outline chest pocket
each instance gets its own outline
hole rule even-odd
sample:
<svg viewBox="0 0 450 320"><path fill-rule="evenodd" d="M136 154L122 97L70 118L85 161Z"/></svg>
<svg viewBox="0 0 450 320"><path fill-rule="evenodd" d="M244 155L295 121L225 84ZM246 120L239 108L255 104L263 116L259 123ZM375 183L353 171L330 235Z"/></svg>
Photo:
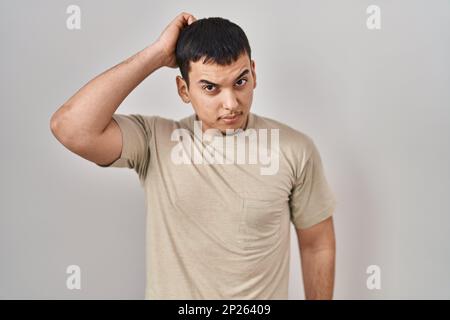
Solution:
<svg viewBox="0 0 450 320"><path fill-rule="evenodd" d="M243 223L241 223L240 234L241 242L243 249L262 249L271 247L276 245L280 239L281 221L282 216L288 203L284 201L274 201L244 198L243 201Z"/></svg>
<svg viewBox="0 0 450 320"><path fill-rule="evenodd" d="M204 195L198 199L184 197L176 201L176 214L179 218L178 223L179 227L183 229L186 240L207 251L212 249L213 244L224 245L232 249L267 249L276 245L280 239L281 219L288 202L253 199L229 194L229 202L213 194Z"/></svg>

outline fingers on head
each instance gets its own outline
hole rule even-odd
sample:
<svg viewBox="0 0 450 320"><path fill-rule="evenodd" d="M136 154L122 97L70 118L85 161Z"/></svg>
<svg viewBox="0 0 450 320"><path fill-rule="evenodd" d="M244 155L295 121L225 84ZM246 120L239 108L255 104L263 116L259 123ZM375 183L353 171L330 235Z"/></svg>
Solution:
<svg viewBox="0 0 450 320"><path fill-rule="evenodd" d="M185 12L184 12L181 14L183 18L188 24L189 25L194 22L196 21L196 19L192 14Z"/></svg>

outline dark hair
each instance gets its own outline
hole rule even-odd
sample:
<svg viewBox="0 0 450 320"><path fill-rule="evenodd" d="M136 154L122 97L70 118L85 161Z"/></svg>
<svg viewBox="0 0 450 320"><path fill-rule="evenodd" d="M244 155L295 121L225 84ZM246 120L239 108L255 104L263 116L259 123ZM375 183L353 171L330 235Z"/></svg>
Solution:
<svg viewBox="0 0 450 320"><path fill-rule="evenodd" d="M236 61L242 54L247 53L251 60L251 49L247 38L243 30L236 24L226 19L218 17L211 17L197 20L181 30L176 46L176 61L181 73L189 89L189 81L188 74L190 70L190 62L197 62L200 58L204 57L203 63L212 62L224 66Z"/></svg>

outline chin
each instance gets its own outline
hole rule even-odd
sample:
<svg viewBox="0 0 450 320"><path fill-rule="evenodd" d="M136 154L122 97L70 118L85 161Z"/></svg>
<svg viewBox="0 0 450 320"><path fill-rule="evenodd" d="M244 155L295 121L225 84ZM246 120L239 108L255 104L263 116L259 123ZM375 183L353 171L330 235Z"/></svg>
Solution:
<svg viewBox="0 0 450 320"><path fill-rule="evenodd" d="M248 115L246 114L242 114L236 122L227 124L228 123L223 123L221 124L224 129L232 129L236 130L243 127L247 119Z"/></svg>
<svg viewBox="0 0 450 320"><path fill-rule="evenodd" d="M241 123L231 124L227 125L223 125L223 130L231 129L233 130L237 130L243 126L243 125L242 121Z"/></svg>

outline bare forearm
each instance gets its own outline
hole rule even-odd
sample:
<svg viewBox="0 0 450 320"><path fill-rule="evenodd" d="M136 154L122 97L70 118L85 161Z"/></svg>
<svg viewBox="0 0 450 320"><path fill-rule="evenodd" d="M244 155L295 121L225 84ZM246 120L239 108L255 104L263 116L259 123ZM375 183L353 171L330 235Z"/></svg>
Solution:
<svg viewBox="0 0 450 320"><path fill-rule="evenodd" d="M66 134L75 134L79 136L83 134L90 135L100 134L107 126L110 123L112 116L122 102L130 93L140 83L154 71L163 66L163 56L160 48L156 42L155 42L126 60L102 73L90 81L77 92L61 107L56 111L52 118L57 120L62 135L66 129Z"/></svg>
<svg viewBox="0 0 450 320"><path fill-rule="evenodd" d="M335 271L335 249L323 249L321 250L304 250L301 254L303 277L305 296L306 300L314 300L318 299L323 300L328 300L332 299L333 295Z"/></svg>

